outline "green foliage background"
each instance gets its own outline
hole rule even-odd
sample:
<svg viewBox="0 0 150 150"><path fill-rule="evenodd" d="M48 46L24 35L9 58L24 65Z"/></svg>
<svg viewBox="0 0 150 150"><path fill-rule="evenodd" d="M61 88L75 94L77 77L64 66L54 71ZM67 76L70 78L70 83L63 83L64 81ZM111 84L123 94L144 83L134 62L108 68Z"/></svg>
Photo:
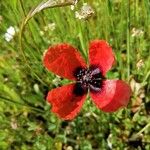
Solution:
<svg viewBox="0 0 150 150"><path fill-rule="evenodd" d="M149 0L101 0L97 1L87 0L80 0L72 11L69 6L45 9L34 16L28 23L23 31L22 38L22 44L23 56L20 48L19 29L23 20L30 10L36 6L42 1L38 0L31 1L29 0L2 0L0 3L0 9L1 13L0 18L0 105L0 150L59 150L63 149L68 150L105 150L109 149L118 150L126 149L133 150L150 149L150 4ZM79 115L72 121L62 121L50 112L50 106L46 103L45 98L47 91L60 85L68 83L64 78L63 80L46 70L42 64L42 57L45 50L51 45L62 42L66 42L71 44L78 48L85 59L87 60L88 54L88 42L93 39L104 39L108 41L113 48L116 55L117 62L113 69L107 74L107 78L117 78L125 80L132 86L133 94L128 107L111 114L99 111L89 98L84 105ZM95 10L94 15L87 19L79 19L75 17L75 11L79 11L85 2ZM10 26L12 26L18 29L13 39L9 42L6 41L4 35ZM55 23L55 29L47 28L48 24Z"/></svg>

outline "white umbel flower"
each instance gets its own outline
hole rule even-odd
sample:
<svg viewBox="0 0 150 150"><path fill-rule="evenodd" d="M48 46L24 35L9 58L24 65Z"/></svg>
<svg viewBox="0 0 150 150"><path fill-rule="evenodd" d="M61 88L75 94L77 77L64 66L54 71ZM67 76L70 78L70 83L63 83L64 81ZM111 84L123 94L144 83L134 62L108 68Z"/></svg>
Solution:
<svg viewBox="0 0 150 150"><path fill-rule="evenodd" d="M143 30L139 29L133 28L131 32L131 36L134 37L138 37L143 36L144 32Z"/></svg>
<svg viewBox="0 0 150 150"><path fill-rule="evenodd" d="M4 35L5 40L8 42L10 42L13 38L16 32L14 27L10 26L7 30L5 34Z"/></svg>
<svg viewBox="0 0 150 150"><path fill-rule="evenodd" d="M46 31L51 30L51 31L55 30L56 26L56 24L54 23L49 23L48 25L44 27L44 31Z"/></svg>
<svg viewBox="0 0 150 150"><path fill-rule="evenodd" d="M76 11L75 13L75 17L79 19L86 19L90 17L94 14L94 11L92 7L86 3L84 3L80 10L81 11Z"/></svg>

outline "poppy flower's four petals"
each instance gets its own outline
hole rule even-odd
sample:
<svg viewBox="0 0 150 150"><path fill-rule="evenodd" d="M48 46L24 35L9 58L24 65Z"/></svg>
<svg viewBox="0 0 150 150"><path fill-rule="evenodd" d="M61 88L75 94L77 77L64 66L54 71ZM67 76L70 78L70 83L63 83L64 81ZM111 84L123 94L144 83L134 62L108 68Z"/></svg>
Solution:
<svg viewBox="0 0 150 150"><path fill-rule="evenodd" d="M89 54L90 64L93 65L97 65L100 69L103 75L105 76L105 74L106 74L108 70L110 70L115 61L115 59L112 49L106 41L102 40L94 40L92 41L91 42L89 48Z"/></svg>
<svg viewBox="0 0 150 150"><path fill-rule="evenodd" d="M72 119L79 113L82 106L86 98L86 94L82 96L77 96L73 93L75 84L70 84L52 90L48 93L47 97L47 101L52 104L52 112L56 113L59 117L65 120L70 120Z"/></svg>
<svg viewBox="0 0 150 150"><path fill-rule="evenodd" d="M76 68L80 66L81 67L85 67L86 65L86 64L78 51L74 48L68 44L61 44L51 47L45 52L43 60L43 63L46 68L56 74L60 76L68 79L75 80L74 74L73 73Z"/></svg>
<svg viewBox="0 0 150 150"><path fill-rule="evenodd" d="M106 80L104 81L103 82L103 86L101 90L102 91L97 93L93 93L91 92L90 94L92 98L95 103L102 111L109 112L113 112L117 110L122 107L126 106L128 104L131 94L131 90L130 86L123 81L121 80Z"/></svg>

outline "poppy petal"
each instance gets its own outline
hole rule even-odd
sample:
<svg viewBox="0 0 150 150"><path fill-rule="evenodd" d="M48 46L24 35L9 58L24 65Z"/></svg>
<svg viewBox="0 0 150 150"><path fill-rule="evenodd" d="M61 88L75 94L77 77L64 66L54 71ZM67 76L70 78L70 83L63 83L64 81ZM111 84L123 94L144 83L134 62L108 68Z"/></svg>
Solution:
<svg viewBox="0 0 150 150"><path fill-rule="evenodd" d="M86 98L86 94L82 96L76 96L73 92L75 84L69 84L71 85L67 85L60 87L59 87L50 91L49 92L47 96L47 100L52 106L52 112L56 113L59 117L65 120L70 120L74 118L80 110Z"/></svg>
<svg viewBox="0 0 150 150"><path fill-rule="evenodd" d="M97 65L101 70L103 74L104 76L108 70L110 70L115 60L115 59L112 49L106 41L102 40L95 40L91 42L89 48L90 65Z"/></svg>
<svg viewBox="0 0 150 150"><path fill-rule="evenodd" d="M120 108L121 107L123 107L127 105L129 101L131 94L131 90L130 86L123 81L121 80L106 80L104 81L103 82L103 86L100 92L98 93L93 93L91 92L90 94L93 100L98 107L102 110L106 112L113 112Z"/></svg>
<svg viewBox="0 0 150 150"><path fill-rule="evenodd" d="M78 51L74 48L68 44L61 44L51 47L46 51L44 55L43 62L44 66L49 70L62 77L67 78L73 80L75 79L74 74L74 70L79 67L85 67L86 65L86 64Z"/></svg>

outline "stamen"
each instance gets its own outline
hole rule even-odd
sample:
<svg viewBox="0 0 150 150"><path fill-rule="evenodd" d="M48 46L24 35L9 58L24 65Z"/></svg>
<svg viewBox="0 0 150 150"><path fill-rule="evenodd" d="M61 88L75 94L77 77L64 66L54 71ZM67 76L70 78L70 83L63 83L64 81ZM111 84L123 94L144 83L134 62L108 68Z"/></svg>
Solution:
<svg viewBox="0 0 150 150"><path fill-rule="evenodd" d="M76 82L75 90L74 91L76 95L80 95L80 96L88 91L89 88L91 91L92 92L96 92L100 91L102 87L102 83L104 78L101 71L98 67L94 66L92 66L88 68L84 68L80 67L75 70L74 75L75 76L77 81Z"/></svg>

